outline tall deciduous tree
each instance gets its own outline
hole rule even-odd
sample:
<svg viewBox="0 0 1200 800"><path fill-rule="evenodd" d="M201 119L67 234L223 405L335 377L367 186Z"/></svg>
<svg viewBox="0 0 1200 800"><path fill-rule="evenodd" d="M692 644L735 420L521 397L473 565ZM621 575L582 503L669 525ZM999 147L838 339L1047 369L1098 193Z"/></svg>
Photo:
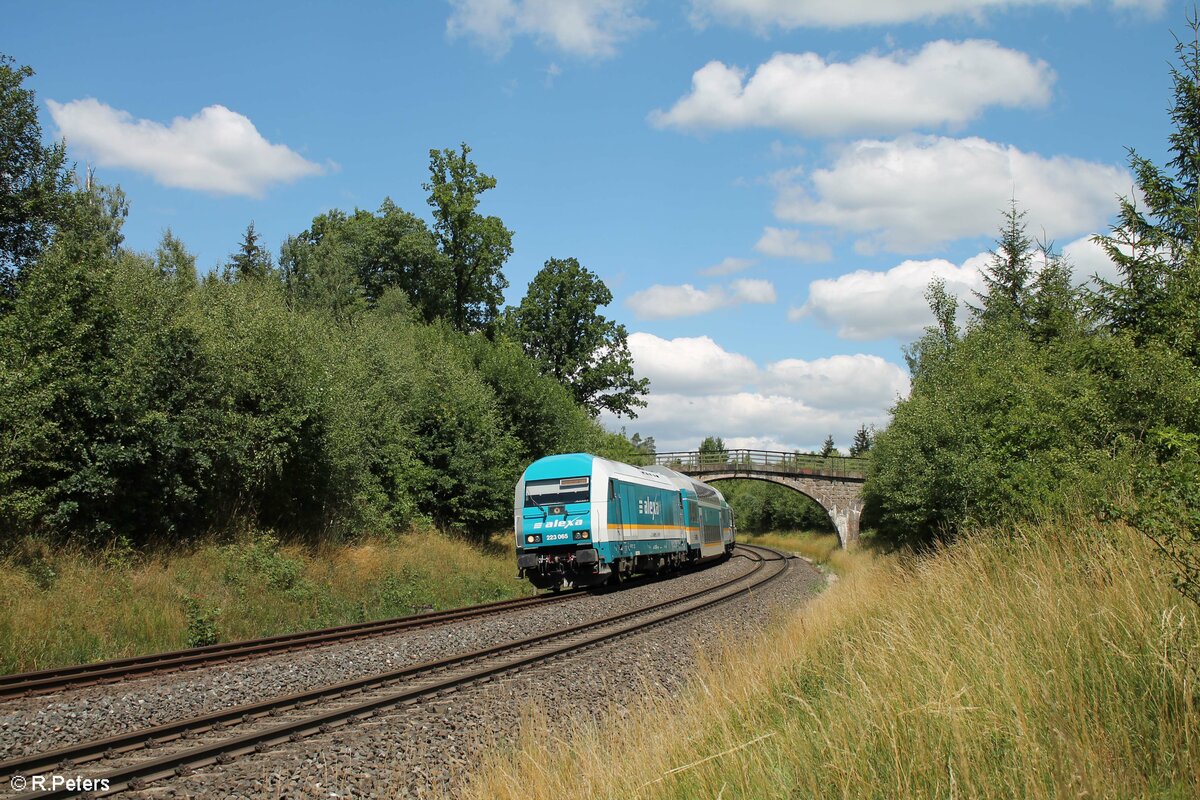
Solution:
<svg viewBox="0 0 1200 800"><path fill-rule="evenodd" d="M188 251L182 241L168 228L164 232L159 245L155 252L155 264L160 274L166 278L190 286L195 285L197 280L195 265L197 257Z"/></svg>
<svg viewBox="0 0 1200 800"><path fill-rule="evenodd" d="M648 379L635 377L625 327L598 314L598 309L609 304L614 299L603 281L573 258L548 260L531 282L522 303L511 313L512 329L528 354L541 365L544 373L551 375L570 389L577 401L595 415L603 410L636 418L634 409L647 405L641 398L648 390Z"/></svg>
<svg viewBox="0 0 1200 800"><path fill-rule="evenodd" d="M389 289L399 289L406 295L411 305L427 323L448 316L452 305L451 280L449 261L439 251L433 234L422 219L396 206L390 198L385 199L376 213L358 209L351 215L336 209L314 218L309 229L285 242L281 256L281 268L292 295L311 295L315 283L328 283L330 268L317 253L333 248L346 275L353 274L363 300L370 306L375 306Z"/></svg>
<svg viewBox="0 0 1200 800"><path fill-rule="evenodd" d="M452 272L453 305L450 312L451 321L457 330L489 330L494 323L508 283L501 270L512 251L512 233L497 216L482 216L477 212L481 194L496 187L496 178L481 172L469 158L470 149L464 142L459 149L431 150L429 163L430 181L422 186L429 192L428 202L433 210L434 223L433 228L441 253L448 259Z"/></svg>
<svg viewBox="0 0 1200 800"><path fill-rule="evenodd" d="M27 66L16 67L10 57L0 54L0 314L7 307L16 291L19 277L24 269L46 246L54 230L61 222L71 197L71 172L66 162L65 145L61 141L48 147L43 145L34 92L23 87L23 82L35 73Z"/></svg>

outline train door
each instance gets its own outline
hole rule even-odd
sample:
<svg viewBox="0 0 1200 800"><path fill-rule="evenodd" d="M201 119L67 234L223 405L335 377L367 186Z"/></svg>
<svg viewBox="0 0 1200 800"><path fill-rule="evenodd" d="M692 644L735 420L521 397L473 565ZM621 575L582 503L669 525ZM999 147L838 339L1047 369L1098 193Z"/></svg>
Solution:
<svg viewBox="0 0 1200 800"><path fill-rule="evenodd" d="M611 541L624 541L624 534L625 516L622 508L623 504L618 484L610 478L608 488L609 530L609 537Z"/></svg>

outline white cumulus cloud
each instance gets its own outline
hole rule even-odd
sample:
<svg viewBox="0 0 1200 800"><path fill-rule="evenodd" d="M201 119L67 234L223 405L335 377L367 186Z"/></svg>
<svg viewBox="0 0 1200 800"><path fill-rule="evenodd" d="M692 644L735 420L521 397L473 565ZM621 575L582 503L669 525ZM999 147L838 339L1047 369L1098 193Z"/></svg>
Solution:
<svg viewBox="0 0 1200 800"><path fill-rule="evenodd" d="M884 272L860 270L831 279L822 279L810 283L808 300L803 306L789 310L789 317L794 321L810 317L824 326L834 328L840 338L853 340L875 340L893 337L903 340L915 339L933 319L924 295L934 277L944 280L948 293L970 301L983 286L980 268L992 258L985 252L958 265L945 260L906 261Z"/></svg>
<svg viewBox="0 0 1200 800"><path fill-rule="evenodd" d="M985 289L981 270L991 262L993 254L985 252L976 255L957 265L942 259L906 261L886 271L860 270L834 278L817 280L810 284L808 298L803 306L789 308L789 318L794 321L810 318L824 326L835 329L840 338L851 340L876 340L890 338L912 341L934 322L925 295L931 280L940 277L949 293L960 299L959 323L965 321L968 313L963 303L978 304L975 293ZM1086 235L1062 247L1062 255L1071 268L1074 284L1089 284L1095 275L1111 282L1120 279L1116 267L1102 247ZM1034 270L1041 269L1041 254L1034 252Z"/></svg>
<svg viewBox="0 0 1200 800"><path fill-rule="evenodd" d="M1116 266L1102 246L1092 241L1092 236L1086 236L1069 243L1062 248L1062 254L1072 267L1073 275L1076 282L1083 282L1096 276L1109 282L1118 282L1121 276Z"/></svg>
<svg viewBox="0 0 1200 800"><path fill-rule="evenodd" d="M640 331L628 337L636 373L651 379L648 405L633 423L624 423L609 415L604 419L610 426L623 424L655 439L660 451L695 449L706 435L720 435L728 446L781 450L815 450L829 434L845 449L861 424L884 426L890 406L908 391L908 380L903 368L870 354L840 355L813 360L785 359L761 367L744 355L727 351L709 337L665 339Z"/></svg>
<svg viewBox="0 0 1200 800"><path fill-rule="evenodd" d="M727 257L715 265L699 270L700 274L708 276L720 276L732 274L746 270L756 263L754 260L750 259L735 257Z"/></svg>
<svg viewBox="0 0 1200 800"><path fill-rule="evenodd" d="M132 115L90 98L63 103L46 101L54 122L71 147L81 151L98 166L127 168L146 173L165 186L260 198L269 186L323 173L324 167L307 160L285 145L268 142L248 118L221 105L210 105L191 117L177 117L168 125L148 119L134 119Z"/></svg>
<svg viewBox="0 0 1200 800"><path fill-rule="evenodd" d="M755 250L766 256L816 262L832 260L832 248L826 243L811 238L804 238L799 231L792 229L784 229L768 226L755 246Z"/></svg>
<svg viewBox="0 0 1200 800"><path fill-rule="evenodd" d="M450 0L452 11L447 23L447 33L452 38L467 37L496 54L503 54L510 48L515 37L530 36L540 44L569 54L585 57L609 57L615 54L620 43L649 25L648 20L634 13L638 3L633 0Z"/></svg>
<svg viewBox="0 0 1200 800"><path fill-rule="evenodd" d="M816 53L777 53L747 78L746 71L714 60L693 74L692 91L667 111L652 111L650 119L655 126L688 129L779 128L813 136L835 136L850 133L898 133L920 128L957 127L979 116L988 106L1017 107L1045 106L1055 77L1047 63L990 41L972 40L961 42L939 40L927 44L917 53L898 52L887 56L868 54L846 63L829 63Z"/></svg>
<svg viewBox="0 0 1200 800"><path fill-rule="evenodd" d="M664 339L649 333L635 332L627 338L637 375L650 379L652 392L657 394L670 393L694 394L736 391L756 381L760 372L754 361L744 355L727 352L708 337Z"/></svg>
<svg viewBox="0 0 1200 800"><path fill-rule="evenodd" d="M816 408L842 410L878 409L890 406L898 396L907 394L909 386L908 374L904 369L878 356L859 354L855 355L838 355L809 361L798 359L785 359L768 365L761 387L770 394L781 394L796 398Z"/></svg>
<svg viewBox="0 0 1200 800"><path fill-rule="evenodd" d="M933 20L950 17L982 19L987 12L1001 12L1012 8L1040 6L1064 9L1075 7L1105 4L1088 0L839 0L835 3L828 0L692 0L692 19L694 24L702 26L712 21L749 27L761 31L776 27L788 30L800 27L840 28L858 25L881 25ZM1156 15L1165 7L1165 0L1109 0L1108 5L1123 11L1136 11Z"/></svg>
<svg viewBox="0 0 1200 800"><path fill-rule="evenodd" d="M993 234L1012 197L1051 236L1074 236L1103 226L1117 208L1116 197L1131 192L1132 178L1123 168L1065 156L1046 157L975 137L961 139L930 136L913 136L890 141L862 140L845 147L830 166L815 170L803 179L788 178L780 182L774 213L785 221L822 225L866 235L855 244L860 251L919 252L953 239Z"/></svg>
<svg viewBox="0 0 1200 800"><path fill-rule="evenodd" d="M772 282L760 279L739 279L726 286L714 286L707 289L699 289L690 284L674 285L654 285L631 295L625 302L639 319L666 319L703 314L722 308L745 304L771 304L776 302L776 292Z"/></svg>

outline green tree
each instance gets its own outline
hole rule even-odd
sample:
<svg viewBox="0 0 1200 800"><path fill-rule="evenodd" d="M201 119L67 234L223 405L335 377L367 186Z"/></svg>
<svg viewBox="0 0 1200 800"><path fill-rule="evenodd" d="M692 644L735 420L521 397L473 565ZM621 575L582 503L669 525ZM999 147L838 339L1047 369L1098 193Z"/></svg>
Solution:
<svg viewBox="0 0 1200 800"><path fill-rule="evenodd" d="M838 454L832 435L828 435L824 442L820 451L819 452L820 457L827 458Z"/></svg>
<svg viewBox="0 0 1200 800"><path fill-rule="evenodd" d="M653 436L642 438L639 433L635 432L630 439L631 444L641 453L648 455L656 455L656 444Z"/></svg>
<svg viewBox="0 0 1200 800"><path fill-rule="evenodd" d="M349 322L367 307L363 289L353 262L354 248L346 242L344 234L336 229L311 242L298 237L289 237L281 247L281 272L290 298L304 308L326 311L339 323Z"/></svg>
<svg viewBox="0 0 1200 800"><path fill-rule="evenodd" d="M903 348L903 353L908 367L914 378L922 372L926 362L937 361L952 349L959 339L957 321L958 299L947 291L944 280L939 277L932 280L924 295L935 321L934 325L926 327L922 336L915 342Z"/></svg>
<svg viewBox="0 0 1200 800"><path fill-rule="evenodd" d="M1177 64L1170 68L1175 97L1170 114L1174 129L1169 136L1169 172L1130 149L1129 162L1146 208L1140 208L1134 198L1121 198L1118 222L1109 236L1095 237L1116 265L1121 278L1115 283L1102 281L1094 303L1113 330L1131 333L1138 345L1159 342L1200 364L1200 145L1200 19L1193 15L1188 21L1192 37L1176 41Z"/></svg>
<svg viewBox="0 0 1200 800"><path fill-rule="evenodd" d="M433 231L442 255L448 259L452 276L452 302L450 318L455 328L461 331L490 330L497 317L504 289L509 285L500 269L512 252L512 232L495 216L483 216L477 212L481 194L496 187L496 179L481 172L469 158L470 149L464 142L459 149L431 150L429 163L430 181L422 186L429 192L428 202L433 210Z"/></svg>
<svg viewBox="0 0 1200 800"><path fill-rule="evenodd" d="M718 437L708 436L701 443L699 447L700 460L702 464L725 463L728 459L728 452L722 438Z"/></svg>
<svg viewBox="0 0 1200 800"><path fill-rule="evenodd" d="M860 457L865 455L871 449L873 437L871 432L864 423L857 431L853 442L849 450L850 457Z"/></svg>
<svg viewBox="0 0 1200 800"><path fill-rule="evenodd" d="M269 252L261 243L261 239L252 220L245 231L238 251L231 255L224 272L225 279L230 281L265 280L275 273L273 261Z"/></svg>
<svg viewBox="0 0 1200 800"><path fill-rule="evenodd" d="M975 293L980 302L980 307L971 307L977 318L987 321L999 318L1026 319L1030 278L1033 274L1033 258L1032 241L1026 232L1025 211L1019 210L1015 198L1004 216L1004 223L989 262L981 271L984 283L984 291Z"/></svg>
<svg viewBox="0 0 1200 800"><path fill-rule="evenodd" d="M636 379L625 327L598 314L598 309L612 302L612 294L601 279L573 258L553 259L548 260L530 283L526 294L519 306L511 311L509 318L513 332L528 353L541 367L544 373L552 376L571 391L576 401L594 415L606 410L618 415L637 416L633 409L647 405L641 398L648 391L648 378Z"/></svg>
<svg viewBox="0 0 1200 800"><path fill-rule="evenodd" d="M1074 284L1071 266L1060 254L1054 251L1051 244L1039 242L1038 249L1043 265L1031 282L1030 291L1026 306L1026 313L1030 334L1035 341L1043 344L1082 333L1086 324L1084 296L1080 288Z"/></svg>
<svg viewBox="0 0 1200 800"><path fill-rule="evenodd" d="M61 141L47 147L43 144L34 91L23 87L23 83L35 73L27 66L16 67L10 57L0 54L0 314L8 307L15 295L22 271L40 254L61 221L71 200L71 172L66 161L65 144Z"/></svg>
<svg viewBox="0 0 1200 800"><path fill-rule="evenodd" d="M448 260L439 252L436 239L423 220L396 206L390 198L385 198L377 213L357 209L351 214L336 210L317 216L307 230L285 242L280 260L286 283L295 294L301 295L310 290L312 281L328 281L320 275L329 270L315 254L322 249L326 258L334 248L343 267L352 272L367 305L375 306L389 289L401 289L423 319L428 322L449 316L452 303L452 280Z"/></svg>
<svg viewBox="0 0 1200 800"><path fill-rule="evenodd" d="M196 257L188 251L182 241L175 236L170 228L166 228L163 234L158 247L155 252L155 264L160 274L169 280L177 281L184 285L193 286L197 283L196 266Z"/></svg>

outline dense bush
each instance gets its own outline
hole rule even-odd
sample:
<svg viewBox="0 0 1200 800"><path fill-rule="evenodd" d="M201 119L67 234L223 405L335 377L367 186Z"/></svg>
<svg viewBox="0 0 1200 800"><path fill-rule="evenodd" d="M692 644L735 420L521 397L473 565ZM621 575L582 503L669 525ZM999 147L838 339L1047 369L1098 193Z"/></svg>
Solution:
<svg viewBox="0 0 1200 800"><path fill-rule="evenodd" d="M1152 538L1172 561L1180 589L1200 602L1200 520L1196 513L1197 440L1200 435L1200 214L1200 22L1192 19L1192 38L1178 43L1179 66L1172 70L1175 88L1169 171L1130 153L1140 199L1121 199L1118 221L1109 236L1097 238L1119 269L1119 281L1088 287L1073 285L1069 268L1048 246L1033 247L1015 203L1005 222L975 306L970 306L964 331L957 324L957 302L936 282L927 296L936 322L907 352L913 377L911 395L895 406L890 426L876 438L866 487L864 521L895 541L920 544L955 535L969 524L1027 517L1081 498L1099 515L1123 517Z"/></svg>
<svg viewBox="0 0 1200 800"><path fill-rule="evenodd" d="M246 520L283 531L309 534L402 528L421 517L477 536L503 526L509 518L512 486L523 463L551 451L602 449L607 437L558 382L542 376L517 344L412 319L402 303L381 303L341 323L325 308L294 308L279 280L185 282L163 271L150 258L110 251L97 242L62 238L29 271L11 312L0 318L0 522L7 537L36 532L100 543L123 533L137 542L192 534Z"/></svg>

